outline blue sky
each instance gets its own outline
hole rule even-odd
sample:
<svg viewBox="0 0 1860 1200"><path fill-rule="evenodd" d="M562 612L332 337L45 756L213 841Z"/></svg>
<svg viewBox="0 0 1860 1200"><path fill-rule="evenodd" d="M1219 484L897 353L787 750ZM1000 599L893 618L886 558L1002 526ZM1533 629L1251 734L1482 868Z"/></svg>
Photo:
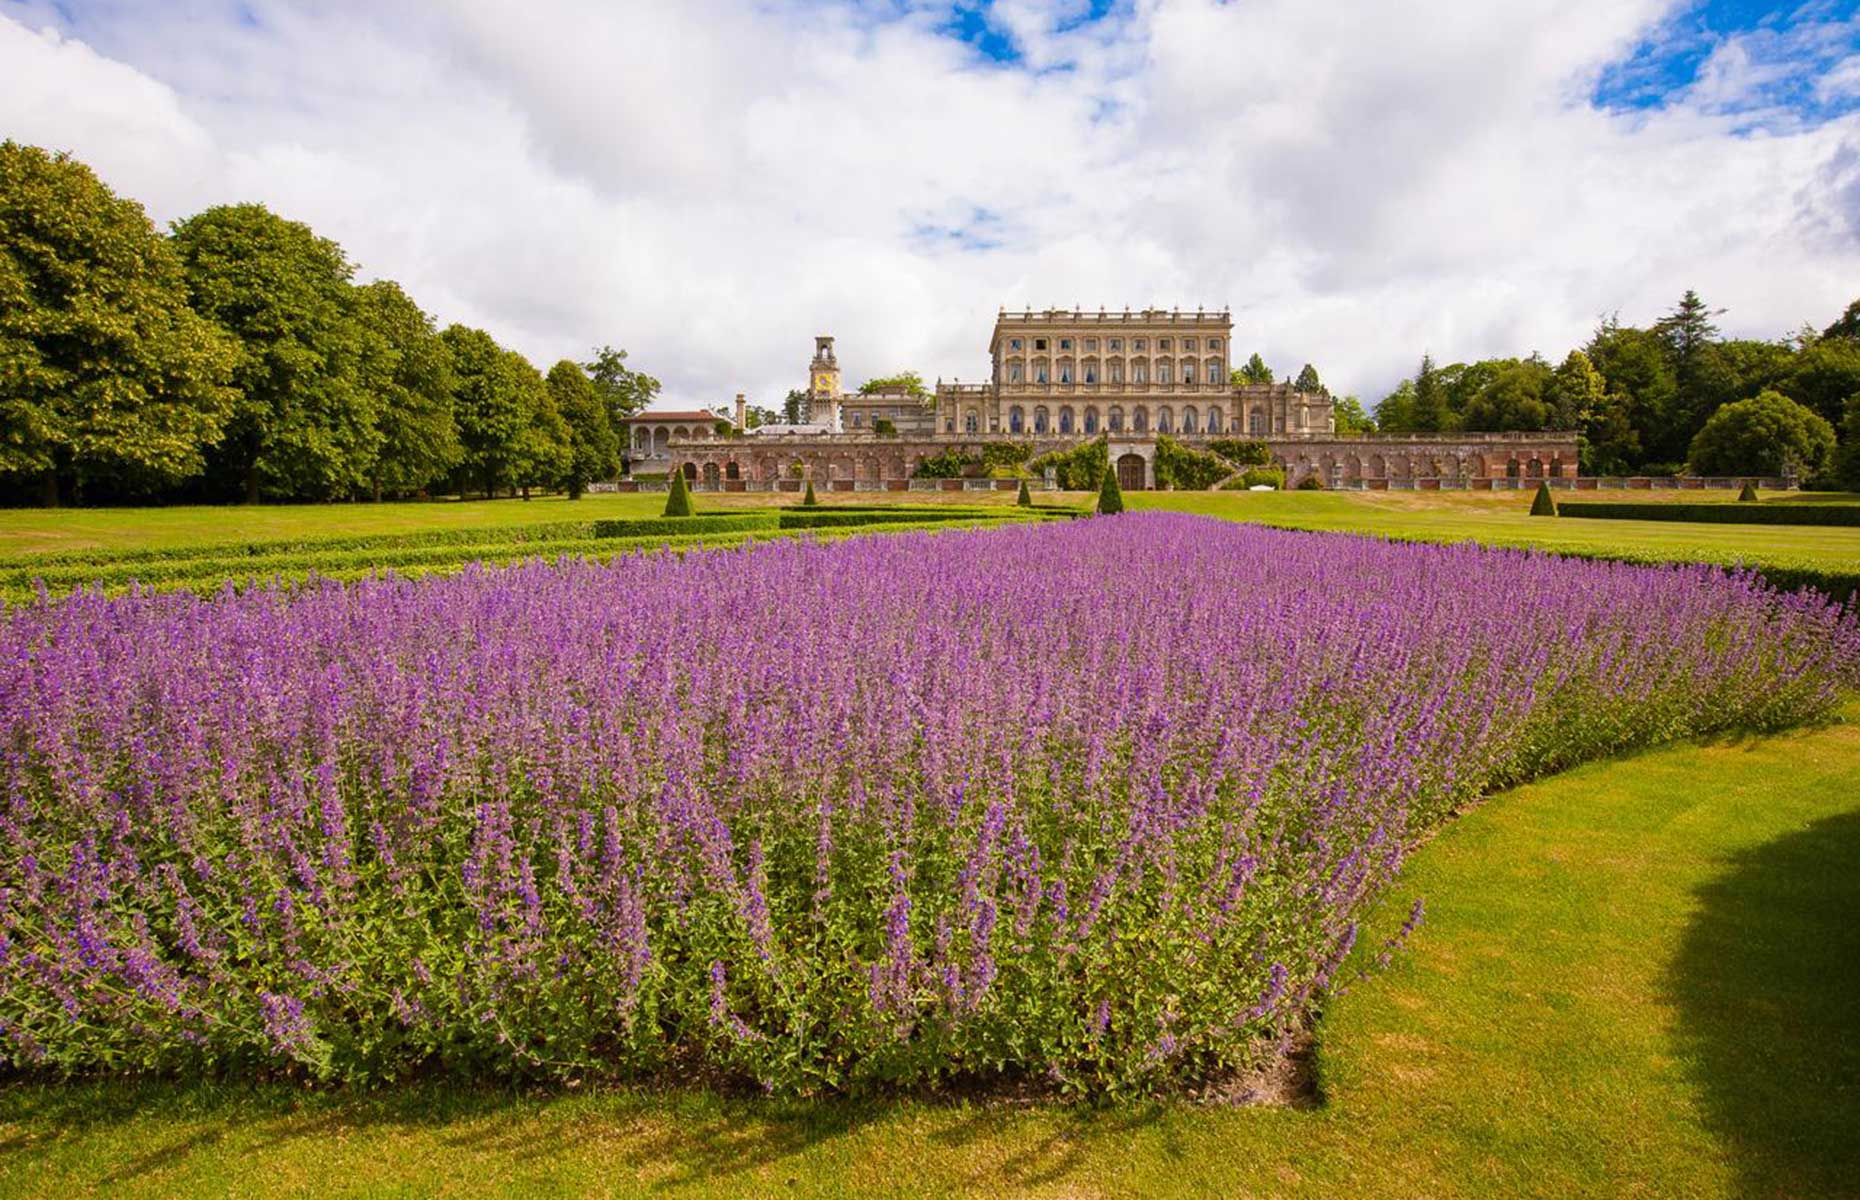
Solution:
<svg viewBox="0 0 1860 1200"><path fill-rule="evenodd" d="M479 326L543 365L605 343L625 347L678 404L777 399L802 376L815 334L833 333L847 374L978 378L997 306L1232 307L1237 352L1259 351L1283 375L1311 361L1329 384L1373 403L1427 352L1443 362L1538 351L1558 360L1608 312L1644 324L1696 287L1730 335L1775 338L1832 321L1860 289L1860 0L1781 6L1719 0L1062 0L311 0L0 0L0 135L71 151L164 223L224 202L259 201L341 243L364 278L395 278L439 321Z"/></svg>

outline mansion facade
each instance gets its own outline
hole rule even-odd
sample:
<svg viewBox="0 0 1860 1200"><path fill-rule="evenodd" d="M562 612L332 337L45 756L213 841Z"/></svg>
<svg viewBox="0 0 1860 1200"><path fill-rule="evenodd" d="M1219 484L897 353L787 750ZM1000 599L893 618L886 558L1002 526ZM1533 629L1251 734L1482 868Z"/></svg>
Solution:
<svg viewBox="0 0 1860 1200"><path fill-rule="evenodd" d="M1165 436L1193 446L1221 437L1263 441L1293 486L1310 474L1326 487L1474 487L1577 475L1575 433L1338 436L1332 399L1324 390L1300 391L1288 383L1235 384L1232 380L1232 323L1230 311L1001 310L990 335L988 377L981 382L939 381L928 396L897 388L845 393L832 337L818 336L808 369L807 410L800 422L747 428L745 396L738 394L733 410L648 411L626 419L629 472L683 471L696 487L726 490L800 488L807 479L832 490L904 490L913 486L964 486L962 481L917 481L919 463L955 451L978 458L987 444L1014 441L1036 455L1104 437L1123 487L1153 487L1156 438Z"/></svg>

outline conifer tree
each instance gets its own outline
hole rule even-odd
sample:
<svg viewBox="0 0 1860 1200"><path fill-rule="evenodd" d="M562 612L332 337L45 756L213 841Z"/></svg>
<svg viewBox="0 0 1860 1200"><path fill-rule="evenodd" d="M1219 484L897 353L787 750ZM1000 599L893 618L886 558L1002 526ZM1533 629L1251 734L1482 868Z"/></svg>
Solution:
<svg viewBox="0 0 1860 1200"><path fill-rule="evenodd" d="M1530 516L1558 516L1557 507L1553 496L1546 482L1540 482L1530 510Z"/></svg>
<svg viewBox="0 0 1860 1200"><path fill-rule="evenodd" d="M1741 503L1748 502L1753 503L1759 500L1756 488L1753 482L1746 480L1742 486L1737 501Z"/></svg>
<svg viewBox="0 0 1860 1200"><path fill-rule="evenodd" d="M806 484L802 505L809 507L817 506L818 502L812 481L809 479Z"/></svg>
<svg viewBox="0 0 1860 1200"><path fill-rule="evenodd" d="M1095 511L1101 515L1109 515L1124 512L1124 504L1114 467L1108 466L1103 475Z"/></svg>
<svg viewBox="0 0 1860 1200"><path fill-rule="evenodd" d="M1016 502L1017 506L1025 508L1032 507L1032 500L1026 479L1022 479L1019 484Z"/></svg>
<svg viewBox="0 0 1860 1200"><path fill-rule="evenodd" d="M673 470L668 499L663 513L664 517L685 517L693 515L693 507L691 497L686 485L683 469L681 465Z"/></svg>

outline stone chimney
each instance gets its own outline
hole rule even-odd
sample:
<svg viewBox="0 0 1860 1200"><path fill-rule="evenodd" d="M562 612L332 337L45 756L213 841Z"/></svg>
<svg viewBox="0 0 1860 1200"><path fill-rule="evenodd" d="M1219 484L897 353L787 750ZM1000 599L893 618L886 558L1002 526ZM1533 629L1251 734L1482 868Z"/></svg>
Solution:
<svg viewBox="0 0 1860 1200"><path fill-rule="evenodd" d="M738 432L746 431L746 399L744 393L736 393L734 403L734 423Z"/></svg>

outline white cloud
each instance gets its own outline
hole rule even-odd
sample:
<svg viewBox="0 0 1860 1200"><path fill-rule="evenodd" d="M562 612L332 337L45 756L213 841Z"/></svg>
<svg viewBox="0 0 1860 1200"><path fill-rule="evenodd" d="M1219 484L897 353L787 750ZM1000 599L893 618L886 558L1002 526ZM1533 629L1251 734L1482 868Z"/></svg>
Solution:
<svg viewBox="0 0 1860 1200"><path fill-rule="evenodd" d="M980 377L996 305L1233 305L1241 349L1260 348L1283 373L1315 360L1331 383L1374 399L1427 348L1441 359L1568 348L1607 310L1651 320L1688 285L1728 308L1727 329L1770 337L1839 312L1860 278L1859 117L1746 132L1721 101L1753 68L1722 47L1703 83L1664 111L1625 117L1586 102L1595 77L1667 14L1664 0L1314 6L1289 0L1128 0L1105 21L1079 26L1080 0L998 3L991 17L1028 59L1004 69L936 31L950 11L927 0L838 4L533 0L518 11L490 0L414 5L191 2L87 7L71 20L47 5L11 3L0 18L0 134L71 150L165 221L217 202L257 198L341 241L368 276L395 277L442 320L481 324L543 365L605 341L623 345L681 401L717 401L740 389L769 404L799 382L815 332L834 332L851 378L913 365L929 375Z"/></svg>

